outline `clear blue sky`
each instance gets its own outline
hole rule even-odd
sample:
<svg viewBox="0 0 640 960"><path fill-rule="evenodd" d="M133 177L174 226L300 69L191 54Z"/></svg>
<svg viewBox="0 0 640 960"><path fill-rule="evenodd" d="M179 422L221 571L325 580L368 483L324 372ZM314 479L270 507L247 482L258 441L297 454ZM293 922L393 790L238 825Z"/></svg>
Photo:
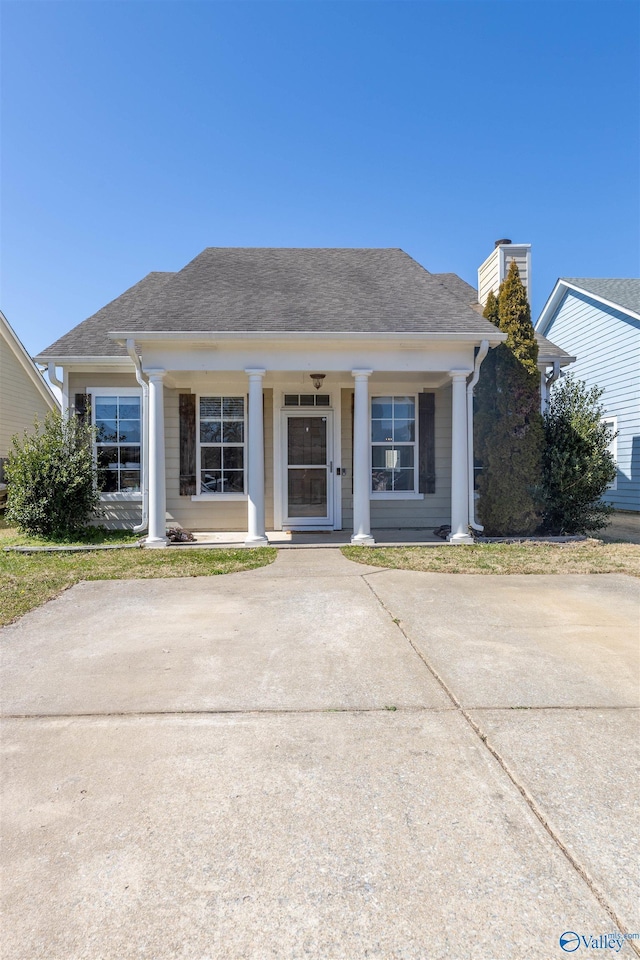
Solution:
<svg viewBox="0 0 640 960"><path fill-rule="evenodd" d="M153 270L178 270L206 246L400 246L431 271L453 271L475 286L477 267L500 237L533 244L533 312L537 315L558 276L635 276L639 270L639 3L557 0L333 2L85 0L78 2L11 0L2 4L2 309L30 352L34 354Z"/></svg>

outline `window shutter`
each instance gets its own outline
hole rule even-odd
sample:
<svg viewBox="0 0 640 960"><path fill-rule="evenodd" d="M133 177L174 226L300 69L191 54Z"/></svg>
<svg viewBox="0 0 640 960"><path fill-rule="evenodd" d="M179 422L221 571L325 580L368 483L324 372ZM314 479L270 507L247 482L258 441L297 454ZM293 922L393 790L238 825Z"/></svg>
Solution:
<svg viewBox="0 0 640 960"><path fill-rule="evenodd" d="M435 393L419 393L419 492L429 494L435 493Z"/></svg>
<svg viewBox="0 0 640 960"><path fill-rule="evenodd" d="M89 424L91 423L91 398L89 394L79 393L75 395L74 402L75 414L82 423Z"/></svg>
<svg viewBox="0 0 640 960"><path fill-rule="evenodd" d="M196 396L192 394L179 394L179 431L180 471L179 492L181 496L196 495Z"/></svg>

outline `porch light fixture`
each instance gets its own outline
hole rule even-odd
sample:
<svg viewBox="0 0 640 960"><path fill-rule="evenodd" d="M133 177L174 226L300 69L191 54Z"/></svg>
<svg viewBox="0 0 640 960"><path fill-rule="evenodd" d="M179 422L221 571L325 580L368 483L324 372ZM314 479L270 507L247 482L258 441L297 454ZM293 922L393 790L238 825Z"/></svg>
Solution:
<svg viewBox="0 0 640 960"><path fill-rule="evenodd" d="M315 389L319 390L322 385L326 375L317 373L313 373L309 375L313 382Z"/></svg>

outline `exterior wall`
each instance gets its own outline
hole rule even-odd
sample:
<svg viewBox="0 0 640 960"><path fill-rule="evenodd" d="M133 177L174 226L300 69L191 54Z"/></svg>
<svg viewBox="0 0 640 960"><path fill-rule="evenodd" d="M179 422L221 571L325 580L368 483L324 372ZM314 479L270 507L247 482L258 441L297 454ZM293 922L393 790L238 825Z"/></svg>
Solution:
<svg viewBox="0 0 640 960"><path fill-rule="evenodd" d="M576 377L585 381L588 386L599 386L605 390L601 401L608 416L617 417L617 460L618 472L616 489L609 491L603 499L622 510L640 511L640 321L577 292L568 290L545 331L545 336L578 358L571 370Z"/></svg>
<svg viewBox="0 0 640 960"><path fill-rule="evenodd" d="M371 529L417 528L426 529L450 523L451 513L451 386L446 386L435 391L435 443L436 465L436 493L425 494L423 499L391 500L371 500ZM352 460L352 406L353 390L343 389L341 393L342 409L342 467L347 469L347 475L342 477L342 499L343 529L348 529L353 525ZM372 390L380 391L372 385Z"/></svg>
<svg viewBox="0 0 640 960"><path fill-rule="evenodd" d="M504 244L494 250L478 269L478 300L484 306L491 291L497 295L500 284L506 277L512 259L517 263L520 277L530 300L530 245L512 244Z"/></svg>
<svg viewBox="0 0 640 960"><path fill-rule="evenodd" d="M494 250L479 268L478 273L478 299L481 304L485 305L490 291L497 293L500 281L499 268L499 249L494 247Z"/></svg>
<svg viewBox="0 0 640 960"><path fill-rule="evenodd" d="M48 403L15 354L12 346L0 332L0 459L7 457L11 446L11 439L16 434L21 435L26 431L32 431L36 415L41 421L48 412L54 408L54 402Z"/></svg>

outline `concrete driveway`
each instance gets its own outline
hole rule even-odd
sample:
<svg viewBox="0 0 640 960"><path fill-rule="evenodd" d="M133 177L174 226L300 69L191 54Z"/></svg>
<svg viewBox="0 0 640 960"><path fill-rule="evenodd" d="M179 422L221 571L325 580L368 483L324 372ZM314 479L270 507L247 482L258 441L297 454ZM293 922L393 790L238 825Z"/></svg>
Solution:
<svg viewBox="0 0 640 960"><path fill-rule="evenodd" d="M328 550L282 550L274 566L221 578L83 583L1 632L3 716L3 960L206 960L361 960L521 960L588 955L640 956L640 942L606 935L640 932L638 905L638 732L640 581L622 576L496 577L432 575L361 567Z"/></svg>

